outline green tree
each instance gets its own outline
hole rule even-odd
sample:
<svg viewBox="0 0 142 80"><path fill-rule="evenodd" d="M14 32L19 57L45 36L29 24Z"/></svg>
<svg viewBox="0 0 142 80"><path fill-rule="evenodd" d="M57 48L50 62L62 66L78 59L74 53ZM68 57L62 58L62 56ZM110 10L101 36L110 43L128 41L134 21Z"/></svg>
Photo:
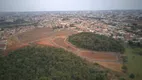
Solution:
<svg viewBox="0 0 142 80"><path fill-rule="evenodd" d="M72 53L59 48L50 47L46 47L42 46L32 45L33 46L28 46L9 53L9 55L2 57L0 57L0 80L96 80L107 80L107 76L105 74L106 72L100 69L99 66L96 66L92 64L88 64L83 60L79 57Z"/></svg>
<svg viewBox="0 0 142 80"><path fill-rule="evenodd" d="M118 40L114 40L113 38L102 35L100 35L88 32L82 32L82 33L71 35L73 36L69 36L69 40L68 38L69 42L70 42L78 47L87 49L91 50L102 51L106 51L119 52L123 53L124 51L124 47L120 41Z"/></svg>
<svg viewBox="0 0 142 80"><path fill-rule="evenodd" d="M129 76L129 78L134 79L135 77L135 76L132 72Z"/></svg>
<svg viewBox="0 0 142 80"><path fill-rule="evenodd" d="M122 70L124 73L127 72L127 66L124 65L120 68L122 68Z"/></svg>

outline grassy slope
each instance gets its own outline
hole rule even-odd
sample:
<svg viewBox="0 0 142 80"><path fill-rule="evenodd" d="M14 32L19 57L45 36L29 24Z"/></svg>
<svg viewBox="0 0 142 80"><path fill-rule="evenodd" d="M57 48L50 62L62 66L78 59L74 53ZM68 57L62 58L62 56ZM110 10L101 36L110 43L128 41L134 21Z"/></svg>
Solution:
<svg viewBox="0 0 142 80"><path fill-rule="evenodd" d="M142 56L141 56L137 54L132 53L132 50L134 49L128 48L126 49L126 53L125 53L128 57L128 64L127 62L128 71L129 75L130 73L134 73L136 77L134 80L142 80L142 69L141 71L142 67Z"/></svg>

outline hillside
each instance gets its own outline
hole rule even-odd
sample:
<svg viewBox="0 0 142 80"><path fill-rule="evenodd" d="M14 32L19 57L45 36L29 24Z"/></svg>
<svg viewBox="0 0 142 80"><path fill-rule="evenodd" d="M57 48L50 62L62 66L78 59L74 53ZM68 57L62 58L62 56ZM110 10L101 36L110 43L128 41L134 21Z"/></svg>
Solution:
<svg viewBox="0 0 142 80"><path fill-rule="evenodd" d="M0 59L0 80L107 80L106 74L107 73L103 71L97 66L93 66L95 65L88 64L83 60L79 57L76 56L70 52L68 52L62 49L50 47L44 47L38 46L32 47L34 46L29 46L12 52L7 56L1 56Z"/></svg>
<svg viewBox="0 0 142 80"><path fill-rule="evenodd" d="M70 42L78 47L87 49L91 50L100 51L105 51L120 52L124 52L124 48L119 41L117 41L112 38L101 35L96 34L94 33L86 32L82 32L82 33L71 35L73 36L69 36L69 40L68 38L69 42Z"/></svg>

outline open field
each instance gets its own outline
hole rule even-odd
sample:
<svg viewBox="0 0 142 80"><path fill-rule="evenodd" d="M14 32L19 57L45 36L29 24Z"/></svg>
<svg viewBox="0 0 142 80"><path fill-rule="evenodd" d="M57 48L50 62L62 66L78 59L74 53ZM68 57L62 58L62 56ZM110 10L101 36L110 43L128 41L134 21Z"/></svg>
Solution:
<svg viewBox="0 0 142 80"><path fill-rule="evenodd" d="M128 61L126 65L127 65L128 69L128 74L134 73L133 74L135 75L135 79L132 80L141 80L142 78L142 69L141 71L142 65L142 56L141 56L137 54L132 53L133 49L129 48L127 48L125 54L128 58Z"/></svg>
<svg viewBox="0 0 142 80"><path fill-rule="evenodd" d="M41 45L49 46L53 47L57 47L56 44L55 46L53 42L52 44L52 41L48 38L44 39L42 39L34 43Z"/></svg>
<svg viewBox="0 0 142 80"><path fill-rule="evenodd" d="M54 33L54 31L50 28L36 28L38 29L34 29L30 31L22 33L17 35L18 38L21 43L25 43L35 41L35 40L47 37Z"/></svg>
<svg viewBox="0 0 142 80"><path fill-rule="evenodd" d="M86 50L82 49L76 47L70 43L69 43L67 39L69 35L75 34L78 33L72 30L63 29L65 30L63 30L55 31L50 28L38 28L40 29L35 29L31 31L26 32L21 34L16 35L18 43L14 45L9 47L7 51L13 50L24 47L25 46L30 44L31 43L43 45L47 46L51 46L55 47L64 48L64 49L72 52L84 59L88 60L90 62L96 63L96 62L105 67L115 71L121 72L121 67L122 65L118 62L117 55L114 54L116 53L106 52L95 52L94 54L94 51L87 51L86 53Z"/></svg>

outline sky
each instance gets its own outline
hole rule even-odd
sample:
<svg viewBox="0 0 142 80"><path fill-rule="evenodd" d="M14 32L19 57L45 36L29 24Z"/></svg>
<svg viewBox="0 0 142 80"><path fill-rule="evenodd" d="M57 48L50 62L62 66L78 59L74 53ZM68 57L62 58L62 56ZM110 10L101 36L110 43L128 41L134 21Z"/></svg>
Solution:
<svg viewBox="0 0 142 80"><path fill-rule="evenodd" d="M0 12L6 12L4 11L12 12L19 11L17 12L26 11L70 11L87 10L122 10L137 9L141 9L142 11L142 0L0 0Z"/></svg>

